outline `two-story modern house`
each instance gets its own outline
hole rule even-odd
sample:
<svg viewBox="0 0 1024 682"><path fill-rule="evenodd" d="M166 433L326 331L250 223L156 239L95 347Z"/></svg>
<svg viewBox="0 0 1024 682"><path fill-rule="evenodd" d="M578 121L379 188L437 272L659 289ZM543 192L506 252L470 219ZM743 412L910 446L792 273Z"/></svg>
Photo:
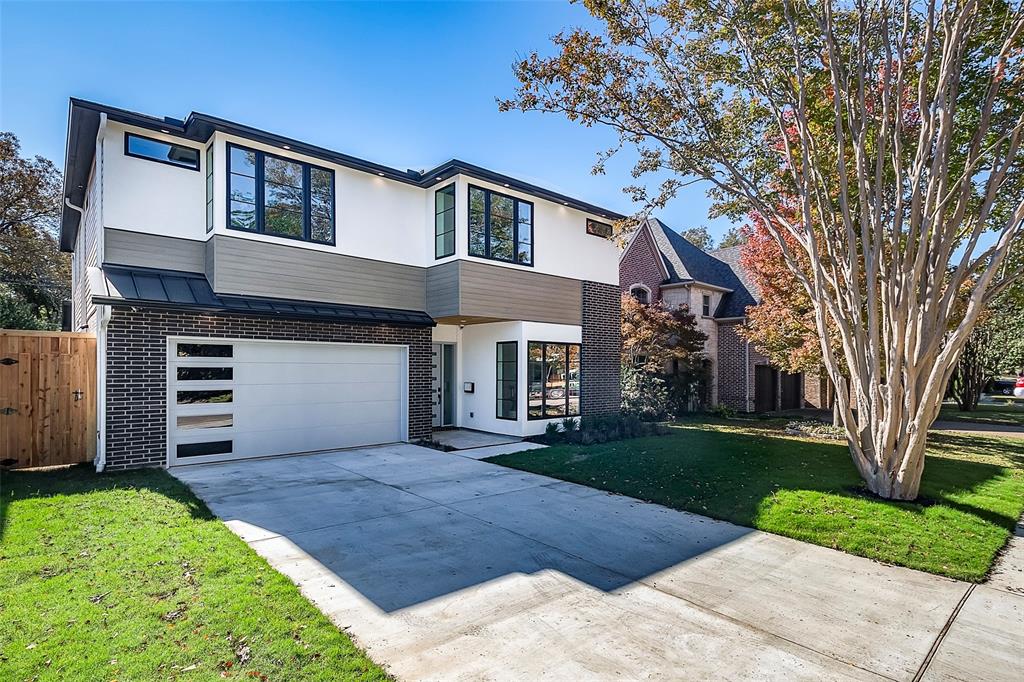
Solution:
<svg viewBox="0 0 1024 682"><path fill-rule="evenodd" d="M402 171L196 112L183 121L149 116L75 99L70 106L61 248L73 252L74 329L95 331L98 339L98 467L118 468L217 461L425 439L437 428L461 427L517 436L541 433L552 420L619 410L619 304L617 247L608 238L616 213L455 159L427 172Z"/></svg>

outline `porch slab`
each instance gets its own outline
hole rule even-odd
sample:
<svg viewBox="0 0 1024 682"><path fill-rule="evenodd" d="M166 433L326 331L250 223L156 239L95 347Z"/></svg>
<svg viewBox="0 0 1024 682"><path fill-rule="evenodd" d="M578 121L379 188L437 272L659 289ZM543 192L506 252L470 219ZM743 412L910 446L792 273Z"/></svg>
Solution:
<svg viewBox="0 0 1024 682"><path fill-rule="evenodd" d="M455 450L463 450L522 442L522 438L514 436L464 429L450 429L448 430L438 430L433 432L433 439L438 442Z"/></svg>

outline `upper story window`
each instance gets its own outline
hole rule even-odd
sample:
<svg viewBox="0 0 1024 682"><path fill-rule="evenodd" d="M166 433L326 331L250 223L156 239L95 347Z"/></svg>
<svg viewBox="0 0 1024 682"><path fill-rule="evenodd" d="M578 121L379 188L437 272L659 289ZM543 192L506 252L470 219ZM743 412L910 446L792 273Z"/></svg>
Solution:
<svg viewBox="0 0 1024 682"><path fill-rule="evenodd" d="M264 152L228 144L228 228L250 231L283 237L333 245L335 240L334 193L334 175L333 171Z"/></svg>
<svg viewBox="0 0 1024 682"><path fill-rule="evenodd" d="M650 293L648 289L641 285L634 285L630 290L630 295L640 303L646 305L650 303Z"/></svg>
<svg viewBox="0 0 1024 682"><path fill-rule="evenodd" d="M455 205L456 187L454 183L435 192L435 258L442 258L453 255L455 251Z"/></svg>
<svg viewBox="0 0 1024 682"><path fill-rule="evenodd" d="M711 316L711 296L707 294L702 294L702 315L706 317Z"/></svg>
<svg viewBox="0 0 1024 682"><path fill-rule="evenodd" d="M207 232L212 232L214 225L214 193L213 170L213 145L211 144L206 150L206 174L205 178L206 184L206 228Z"/></svg>
<svg viewBox="0 0 1024 682"><path fill-rule="evenodd" d="M132 133L125 132L125 155L150 160L178 167L200 171L200 151L197 149L153 139Z"/></svg>
<svg viewBox="0 0 1024 682"><path fill-rule="evenodd" d="M529 202L482 188L469 186L469 255L523 265L533 265L533 204Z"/></svg>
<svg viewBox="0 0 1024 682"><path fill-rule="evenodd" d="M587 234L606 238L610 238L613 234L613 228L611 224L606 223L590 219L587 219L586 224L586 230Z"/></svg>

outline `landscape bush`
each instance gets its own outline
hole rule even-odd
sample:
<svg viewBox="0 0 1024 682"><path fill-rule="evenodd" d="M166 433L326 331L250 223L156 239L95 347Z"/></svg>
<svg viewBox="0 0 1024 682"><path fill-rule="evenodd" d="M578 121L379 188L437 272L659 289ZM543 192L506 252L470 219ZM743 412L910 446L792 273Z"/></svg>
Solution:
<svg viewBox="0 0 1024 682"><path fill-rule="evenodd" d="M585 416L580 419L567 418L559 422L551 422L546 426L544 434L530 439L535 441L551 445L558 444L569 444L588 445L641 437L667 435L670 431L669 427L663 424L642 420L639 416L623 413L594 416Z"/></svg>

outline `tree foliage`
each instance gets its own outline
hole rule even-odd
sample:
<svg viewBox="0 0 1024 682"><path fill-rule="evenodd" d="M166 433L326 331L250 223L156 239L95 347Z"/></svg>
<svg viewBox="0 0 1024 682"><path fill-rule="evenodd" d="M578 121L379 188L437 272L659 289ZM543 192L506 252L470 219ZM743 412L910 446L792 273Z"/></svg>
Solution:
<svg viewBox="0 0 1024 682"><path fill-rule="evenodd" d="M682 231L681 234L685 239L702 250L709 251L714 248L714 240L710 232L706 226L700 226L698 227L690 228Z"/></svg>
<svg viewBox="0 0 1024 682"><path fill-rule="evenodd" d="M734 226L729 229L723 236L718 245L719 249L741 246L747 241L747 234L743 228Z"/></svg>
<svg viewBox="0 0 1024 682"><path fill-rule="evenodd" d="M669 308L658 302L644 305L628 294L624 294L621 301L622 311L622 384L623 406L626 411L647 418L659 418L682 411L695 388L703 379L706 335L697 327L696 318L684 307Z"/></svg>
<svg viewBox="0 0 1024 682"><path fill-rule="evenodd" d="M12 313L5 316L3 324L20 328L53 327L59 321L61 302L70 295L70 261L66 254L60 252L57 236L61 202L61 175L52 162L42 157L21 158L18 138L10 132L0 132L0 284L5 287L4 310ZM24 321L26 310L34 321Z"/></svg>
<svg viewBox="0 0 1024 682"><path fill-rule="evenodd" d="M1024 10L1001 0L977 0L838 3L823 1L759 3L706 0L585 0L586 7L604 26L600 34L577 28L554 37L554 56L530 55L515 67L520 86L515 97L500 103L500 108L557 112L586 126L603 125L618 132L618 144L599 155L594 169L600 171L609 157L627 146L638 154L633 176L667 175L652 193L640 182L625 189L648 209L664 206L684 184L698 180L711 184L716 213L736 218L756 212L779 247L787 267L813 303L823 365L834 385L848 379L850 390L837 392L837 409L847 433L852 459L870 489L885 498L914 499L920 485L928 427L938 414L947 381L982 311L1022 273L1004 267L1010 246L1024 231L1024 165L1018 161L1024 126ZM961 287L967 282L971 290L961 302Z"/></svg>

